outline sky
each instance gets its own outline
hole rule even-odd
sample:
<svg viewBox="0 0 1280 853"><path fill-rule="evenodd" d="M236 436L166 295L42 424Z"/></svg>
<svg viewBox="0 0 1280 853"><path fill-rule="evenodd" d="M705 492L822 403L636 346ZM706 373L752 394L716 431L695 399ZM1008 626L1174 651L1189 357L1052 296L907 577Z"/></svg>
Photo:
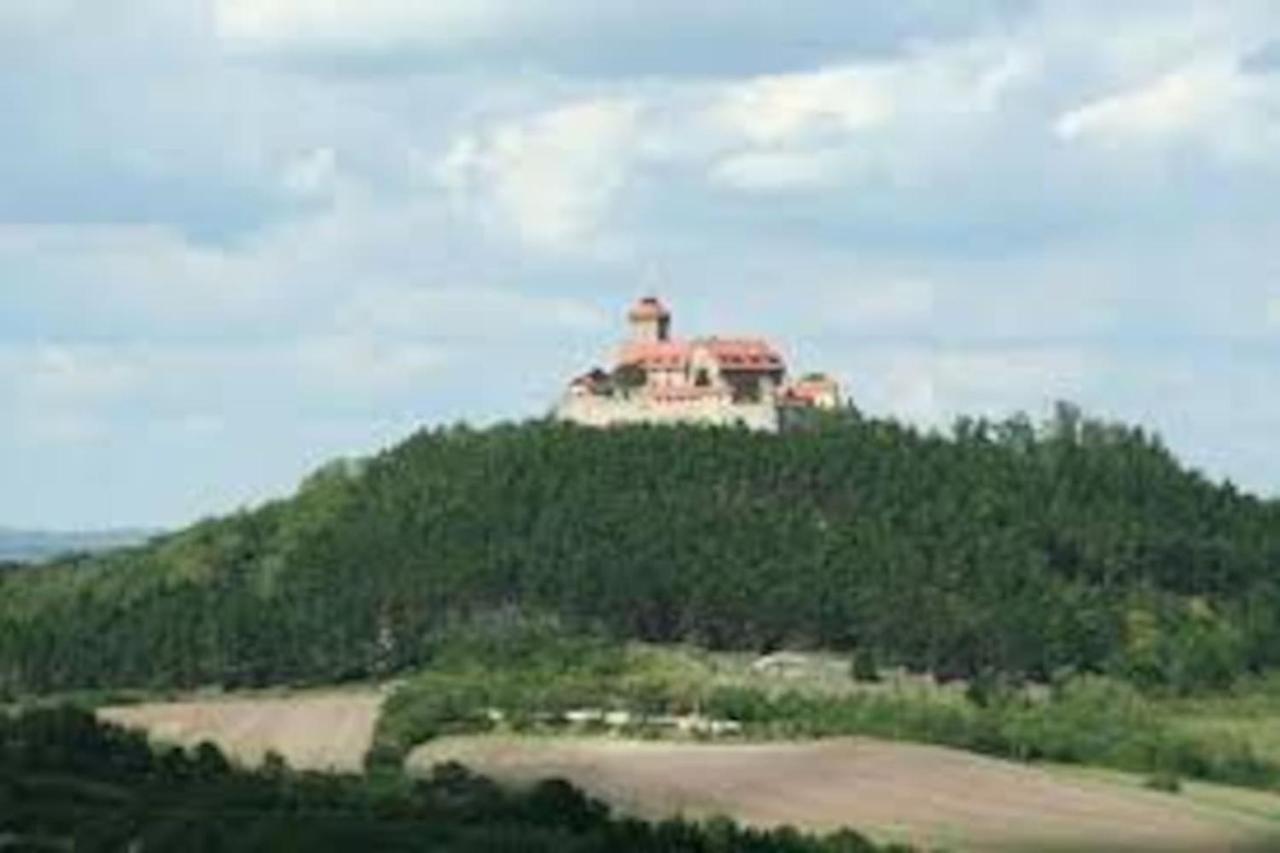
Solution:
<svg viewBox="0 0 1280 853"><path fill-rule="evenodd" d="M600 362L619 336L627 303L655 291L673 307L677 332L768 335L798 368L833 372L865 412L942 428L959 415L1043 415L1061 397L1097 415L1150 426L1188 463L1264 495L1280 492L1280 6L1270 0L613 0L47 0L0 4L0 474L0 527L174 526L281 495L327 458L377 452L424 425L542 416L573 373Z"/></svg>

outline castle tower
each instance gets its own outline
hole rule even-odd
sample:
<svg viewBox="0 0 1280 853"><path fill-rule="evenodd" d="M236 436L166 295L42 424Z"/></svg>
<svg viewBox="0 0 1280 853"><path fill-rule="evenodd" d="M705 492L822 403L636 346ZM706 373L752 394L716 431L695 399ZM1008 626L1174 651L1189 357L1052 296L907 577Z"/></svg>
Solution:
<svg viewBox="0 0 1280 853"><path fill-rule="evenodd" d="M670 335L671 313L657 297L643 297L633 305L628 314L632 340L639 342L660 342L669 340Z"/></svg>

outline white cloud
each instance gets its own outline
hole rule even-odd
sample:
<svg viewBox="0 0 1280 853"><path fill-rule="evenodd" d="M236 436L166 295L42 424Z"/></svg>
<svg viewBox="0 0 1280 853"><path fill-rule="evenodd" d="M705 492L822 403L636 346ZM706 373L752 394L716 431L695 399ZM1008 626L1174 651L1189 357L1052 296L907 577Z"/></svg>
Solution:
<svg viewBox="0 0 1280 853"><path fill-rule="evenodd" d="M826 366L835 370L860 408L874 415L894 417L929 427L947 427L960 415L1004 417L1022 410L1034 414L1045 411L1055 399L1087 400L1096 384L1100 367L1096 357L1080 349L1067 347L1001 346L958 347L890 344L860 345L843 353L838 364Z"/></svg>
<svg viewBox="0 0 1280 853"><path fill-rule="evenodd" d="M1242 72L1237 55L1195 61L1131 88L1090 101L1059 115L1053 129L1062 140L1114 148L1195 144L1231 162L1273 161L1280 134L1280 82L1267 75Z"/></svg>
<svg viewBox="0 0 1280 853"><path fill-rule="evenodd" d="M1056 347L995 347L941 352L935 364L935 378L940 405L953 415L969 412L1002 415L1038 403L1043 405L1056 399L1080 399L1088 383L1095 376L1092 358L1081 349Z"/></svg>
<svg viewBox="0 0 1280 853"><path fill-rule="evenodd" d="M496 335L511 340L553 334L558 331L597 331L607 326L610 320L593 307L573 299L479 286L424 287L388 285L358 289L338 313L344 323L363 330L381 333L389 332L491 341Z"/></svg>
<svg viewBox="0 0 1280 853"><path fill-rule="evenodd" d="M294 351L300 379L313 389L328 389L345 395L358 394L381 394L409 389L426 382L438 374L449 362L449 353L443 348L419 341L389 340L363 335L333 335L307 337L295 344Z"/></svg>
<svg viewBox="0 0 1280 853"><path fill-rule="evenodd" d="M938 147L939 137L967 135L966 127L987 122L1009 94L1036 76L1039 62L1028 49L1004 40L941 46L921 46L900 57L830 67L811 72L770 75L727 84L713 96L700 119L727 136L727 150L708 172L713 182L745 190L812 189L872 176L889 176L899 181L947 159L947 151Z"/></svg>
<svg viewBox="0 0 1280 853"><path fill-rule="evenodd" d="M847 165L847 154L835 150L802 151L751 150L729 155L712 165L709 177L714 183L746 191L807 190L829 185Z"/></svg>
<svg viewBox="0 0 1280 853"><path fill-rule="evenodd" d="M117 400L138 390L146 375L145 365L105 347L37 344L29 347L11 347L0 353L0 386L7 386L12 400L18 406L36 405L66 407L83 407Z"/></svg>
<svg viewBox="0 0 1280 853"><path fill-rule="evenodd" d="M883 125L891 119L895 108L895 99L889 88L889 76L885 69L872 66L829 69L811 73L767 76L730 86L712 109L713 116L721 125L756 145L770 145L826 129L844 133Z"/></svg>
<svg viewBox="0 0 1280 853"><path fill-rule="evenodd" d="M1039 410L1042 400L1067 395L1145 423L1201 417L1200 448L1219 446L1214 466L1280 482L1267 454L1280 306L1273 266L1279 73L1235 64L1280 31L1273 0L1120 2L1093 9L1073 0L1047 0L976 26L947 24L988 3L911 2L865 17L874 0L717 3L594 3L589 0L208 0L55 0L0 5L0 103L15 120L0 149L0 382L0 435L0 468L23 487L0 513L99 519L109 506L170 518L287 486L306 458L367 449L417 421L540 413L568 374L595 359L616 335L616 317L651 260L666 271L662 288L694 329L749 329L775 338L797 365L839 371L868 410L942 424L959 412ZM49 510L29 509L26 495L48 484ZM1132 368L1141 359L1179 363L1176 373ZM82 445L29 453L39 436ZM1260 424L1248 437L1208 418ZM1238 172L1207 171L1230 157Z"/></svg>
<svg viewBox="0 0 1280 853"><path fill-rule="evenodd" d="M150 376L149 365L115 348L98 345L38 343L29 345L11 345L0 348L0 397L6 400L5 422L0 433L6 430L22 443L56 445L83 444L98 439L106 429L109 410L141 397Z"/></svg>
<svg viewBox="0 0 1280 853"><path fill-rule="evenodd" d="M1037 61L1026 47L1007 40L980 40L956 45L919 46L899 57L828 67L817 71L763 76L727 85L709 111L718 123L756 147L776 146L815 137L847 137L911 119L932 118L989 112L998 108L1005 95L1037 74Z"/></svg>
<svg viewBox="0 0 1280 853"><path fill-rule="evenodd" d="M338 176L337 157L333 147L318 147L293 158L287 163L282 176L282 183L288 191L302 197L316 197L328 195L333 192Z"/></svg>
<svg viewBox="0 0 1280 853"><path fill-rule="evenodd" d="M1180 69L1142 87L1101 98L1066 112L1056 122L1055 129L1059 136L1068 140L1089 137L1131 138L1147 136L1165 136L1198 127L1226 109L1240 87L1240 78L1229 63L1213 62Z"/></svg>
<svg viewBox="0 0 1280 853"><path fill-rule="evenodd" d="M495 0L432 0L425 2L410 0L361 0L357 3L337 0L215 0L215 25L219 36L227 40L270 45L297 43L341 44L380 48L409 40L446 43L455 40L481 37L502 26L505 18L519 14L518 7Z"/></svg>
<svg viewBox="0 0 1280 853"><path fill-rule="evenodd" d="M827 288L816 304L822 307L818 314L829 327L848 332L883 334L916 331L929 327L935 320L936 286L932 281L916 278L853 282Z"/></svg>
<svg viewBox="0 0 1280 853"><path fill-rule="evenodd" d="M457 139L438 166L437 179L466 204L495 210L529 246L547 249L574 249L590 240L626 182L633 153L640 106L633 100L593 100L565 105L532 117L510 121Z"/></svg>
<svg viewBox="0 0 1280 853"><path fill-rule="evenodd" d="M897 58L840 65L816 70L718 81L672 82L614 87L616 92L478 126L458 134L444 156L430 163L419 149L409 154L410 171L420 186L427 172L473 212L513 228L528 246L558 249L576 247L592 238L637 165L696 169L716 185L756 192L814 190L870 178L927 183L922 173L945 161L969 173L972 164L963 148L938 149L938 139L945 135L965 136L969 126L988 121L1011 93L1037 76L1038 62L1033 53L1004 40L921 47Z"/></svg>
<svg viewBox="0 0 1280 853"><path fill-rule="evenodd" d="M895 345L884 347L855 347L835 361L818 366L835 374L842 385L842 393L853 398L854 404L867 414L880 417L891 417L926 426L943 424L945 419L939 407L934 356L930 350L912 346Z"/></svg>
<svg viewBox="0 0 1280 853"><path fill-rule="evenodd" d="M79 318L79 327L119 320L134 326L159 320L178 325L259 313L273 288L268 273L249 252L193 244L174 228L146 225L0 225L0 266L19 271L34 283L12 297L17 306L30 305L34 317L46 323L57 317Z"/></svg>
<svg viewBox="0 0 1280 853"><path fill-rule="evenodd" d="M800 0L780 6L773 0L743 0L737 3L690 3L685 0L647 0L643 3L590 0L212 0L216 33L226 45L253 53L305 58L328 68L345 67L344 60L388 62L390 67L439 67L439 63L526 71L532 67L554 68L570 74L689 76L704 78L769 69L786 70L810 67L861 54L886 54L908 39L933 40L981 31L987 24L1015 19L1006 0L974 0L961 4L930 0L885 4L879 0Z"/></svg>

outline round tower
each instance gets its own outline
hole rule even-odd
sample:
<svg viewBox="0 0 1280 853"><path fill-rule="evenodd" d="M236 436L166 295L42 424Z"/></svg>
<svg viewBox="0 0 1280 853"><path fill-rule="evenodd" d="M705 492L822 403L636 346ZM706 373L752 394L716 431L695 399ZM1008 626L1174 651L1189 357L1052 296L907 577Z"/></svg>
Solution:
<svg viewBox="0 0 1280 853"><path fill-rule="evenodd" d="M671 319L670 311L666 307L657 297L651 296L639 299L627 313L633 340L645 342L659 342L669 340Z"/></svg>

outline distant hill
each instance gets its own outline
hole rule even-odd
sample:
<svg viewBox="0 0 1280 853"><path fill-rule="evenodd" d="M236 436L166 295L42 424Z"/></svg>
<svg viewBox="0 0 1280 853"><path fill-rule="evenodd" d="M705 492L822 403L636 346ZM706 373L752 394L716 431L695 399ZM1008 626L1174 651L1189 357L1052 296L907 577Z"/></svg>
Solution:
<svg viewBox="0 0 1280 853"><path fill-rule="evenodd" d="M0 562L12 562L17 563L38 562L75 553L94 553L127 546L140 544L155 535L155 531L131 529L81 532L26 531L0 528Z"/></svg>
<svg viewBox="0 0 1280 853"><path fill-rule="evenodd" d="M257 684L376 676L424 661L435 632L450 619L493 610L551 612L572 625L594 625L622 637L732 649L855 648L879 661L958 677L993 672L1044 679L1064 670L1100 670L1177 689L1224 684L1245 671L1280 664L1280 507L1185 468L1154 436L1139 428L1093 421L1064 405L1049 422L963 420L945 435L847 413L782 436L702 427L640 427L598 430L548 422L425 431L367 461L331 463L307 479L293 498L161 536L144 547L0 574L0 691L124 685Z"/></svg>

